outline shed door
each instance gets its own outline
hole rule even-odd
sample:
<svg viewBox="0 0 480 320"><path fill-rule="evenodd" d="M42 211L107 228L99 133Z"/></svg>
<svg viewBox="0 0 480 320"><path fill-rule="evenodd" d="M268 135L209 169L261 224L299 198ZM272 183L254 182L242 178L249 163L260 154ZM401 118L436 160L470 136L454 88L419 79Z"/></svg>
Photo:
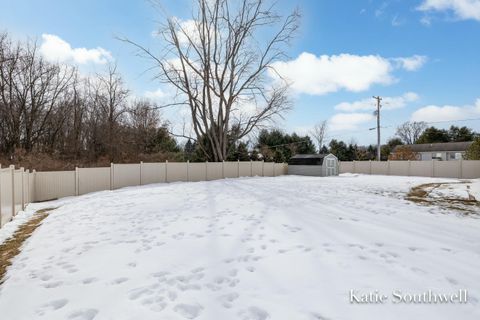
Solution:
<svg viewBox="0 0 480 320"><path fill-rule="evenodd" d="M327 158L326 161L326 175L329 176L336 175L336 163L335 159Z"/></svg>

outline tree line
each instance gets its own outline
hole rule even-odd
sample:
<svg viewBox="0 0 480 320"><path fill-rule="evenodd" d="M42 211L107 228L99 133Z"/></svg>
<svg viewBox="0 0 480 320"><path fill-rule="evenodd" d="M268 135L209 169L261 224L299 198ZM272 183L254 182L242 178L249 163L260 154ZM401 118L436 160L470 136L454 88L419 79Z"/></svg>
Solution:
<svg viewBox="0 0 480 320"><path fill-rule="evenodd" d="M31 168L71 166L77 164L104 164L113 161L121 162L138 161L142 159L156 159L175 158L180 149L175 140L169 135L167 123L161 119L154 102L144 99L134 99L131 95L115 65L108 65L104 73L84 76L76 68L47 61L41 56L37 45L34 41L20 42L13 42L7 33L1 33L0 39L0 158L5 162L22 163Z"/></svg>

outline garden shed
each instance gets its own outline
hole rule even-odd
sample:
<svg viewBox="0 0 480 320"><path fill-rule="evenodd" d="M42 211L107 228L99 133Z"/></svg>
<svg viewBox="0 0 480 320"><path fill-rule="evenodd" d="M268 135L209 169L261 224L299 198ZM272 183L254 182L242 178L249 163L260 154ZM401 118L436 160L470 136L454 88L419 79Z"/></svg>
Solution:
<svg viewBox="0 0 480 320"><path fill-rule="evenodd" d="M338 175L338 159L335 155L331 154L298 154L291 157L288 163L288 174L293 175L322 176L329 176Z"/></svg>

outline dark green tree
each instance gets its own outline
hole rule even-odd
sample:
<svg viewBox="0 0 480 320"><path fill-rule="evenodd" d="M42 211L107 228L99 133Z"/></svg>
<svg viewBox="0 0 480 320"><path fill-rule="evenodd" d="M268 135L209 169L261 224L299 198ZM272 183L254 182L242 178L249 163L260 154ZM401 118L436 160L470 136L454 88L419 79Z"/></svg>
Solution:
<svg viewBox="0 0 480 320"><path fill-rule="evenodd" d="M460 142L471 141L475 138L476 134L473 130L465 126L461 127L453 126L453 125L449 128L448 132L449 140L455 142Z"/></svg>
<svg viewBox="0 0 480 320"><path fill-rule="evenodd" d="M350 159L348 153L348 148L346 144L342 141L338 141L334 138L329 144L329 149L330 153L334 154L340 161L349 161Z"/></svg>
<svg viewBox="0 0 480 320"><path fill-rule="evenodd" d="M465 159L468 160L480 160L480 137L476 137L472 144L470 145L466 151L465 155Z"/></svg>
<svg viewBox="0 0 480 320"><path fill-rule="evenodd" d="M449 134L447 130L435 128L434 126L427 128L420 136L416 142L418 144L432 143L436 143L449 142L450 140Z"/></svg>

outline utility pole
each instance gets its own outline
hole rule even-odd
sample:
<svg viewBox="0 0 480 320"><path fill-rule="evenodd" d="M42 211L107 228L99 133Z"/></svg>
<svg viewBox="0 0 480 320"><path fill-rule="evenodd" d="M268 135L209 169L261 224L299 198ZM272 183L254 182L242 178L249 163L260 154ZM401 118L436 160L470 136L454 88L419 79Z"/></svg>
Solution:
<svg viewBox="0 0 480 320"><path fill-rule="evenodd" d="M377 117L377 161L381 161L381 153L380 130L380 114L381 102L382 98L379 96L373 96L377 103L377 109L375 113Z"/></svg>

